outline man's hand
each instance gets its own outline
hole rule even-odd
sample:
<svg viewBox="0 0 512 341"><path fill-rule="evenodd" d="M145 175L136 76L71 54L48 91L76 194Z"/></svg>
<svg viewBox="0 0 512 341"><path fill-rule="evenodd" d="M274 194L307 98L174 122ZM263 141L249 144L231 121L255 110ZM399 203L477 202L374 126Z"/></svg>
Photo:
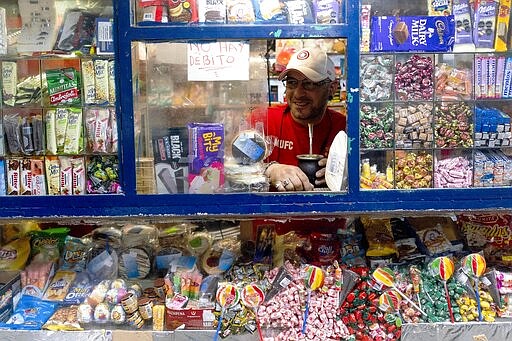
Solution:
<svg viewBox="0 0 512 341"><path fill-rule="evenodd" d="M309 181L305 173L301 169L296 166L275 163L268 166L264 174L269 178L271 186L273 186L278 192L293 191L311 191L314 187ZM321 170L316 173L320 175ZM325 168L323 170L323 174L325 174ZM324 167L325 167L326 159L325 158Z"/></svg>
<svg viewBox="0 0 512 341"><path fill-rule="evenodd" d="M316 173L315 176L316 176L315 185L317 187L327 187L325 177L327 158L323 158L318 161L318 164L320 168Z"/></svg>

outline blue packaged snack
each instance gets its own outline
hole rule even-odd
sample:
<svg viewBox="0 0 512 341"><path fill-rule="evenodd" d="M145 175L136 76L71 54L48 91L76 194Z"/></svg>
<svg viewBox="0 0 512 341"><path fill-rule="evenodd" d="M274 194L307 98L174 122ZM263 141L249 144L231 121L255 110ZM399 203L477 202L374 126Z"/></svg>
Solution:
<svg viewBox="0 0 512 341"><path fill-rule="evenodd" d="M42 299L27 295L23 295L20 299L17 306L12 315L6 323L0 323L0 329L32 330L39 330L53 314L58 306L57 302L42 301Z"/></svg>
<svg viewBox="0 0 512 341"><path fill-rule="evenodd" d="M453 50L455 39L455 24L454 15L448 16L406 16L390 17L384 16L371 18L371 28L370 51L375 52L391 52L395 51L426 52L448 52Z"/></svg>
<svg viewBox="0 0 512 341"><path fill-rule="evenodd" d="M285 7L283 3L278 0L252 0L255 15L255 19L256 23L269 24L283 23L287 23L287 17Z"/></svg>
<svg viewBox="0 0 512 341"><path fill-rule="evenodd" d="M66 296L63 301L63 305L71 305L75 304L77 305L83 303L86 298L90 295L94 287L94 284L91 279L87 272L78 272Z"/></svg>

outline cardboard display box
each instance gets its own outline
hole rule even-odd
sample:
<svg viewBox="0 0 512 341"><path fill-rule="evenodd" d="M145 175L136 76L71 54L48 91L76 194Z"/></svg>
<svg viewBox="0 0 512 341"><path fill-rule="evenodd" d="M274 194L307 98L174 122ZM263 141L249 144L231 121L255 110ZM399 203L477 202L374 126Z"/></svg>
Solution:
<svg viewBox="0 0 512 341"><path fill-rule="evenodd" d="M21 290L21 277L19 271L0 271L0 321L6 322L12 314L15 304L19 298Z"/></svg>
<svg viewBox="0 0 512 341"><path fill-rule="evenodd" d="M179 327L183 325L185 329L213 329L213 323L215 319L214 309L172 309L166 308L166 328L169 330L174 330Z"/></svg>

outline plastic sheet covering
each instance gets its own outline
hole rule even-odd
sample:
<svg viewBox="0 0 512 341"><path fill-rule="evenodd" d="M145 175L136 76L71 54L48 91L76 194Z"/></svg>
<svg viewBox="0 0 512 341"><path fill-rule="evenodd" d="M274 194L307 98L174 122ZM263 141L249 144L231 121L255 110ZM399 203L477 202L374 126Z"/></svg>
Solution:
<svg viewBox="0 0 512 341"><path fill-rule="evenodd" d="M216 331L207 330L209 331L197 331L178 331L175 333L175 337L174 341L187 341L208 340L213 340ZM226 340L239 341L255 341L259 340L257 333L252 334L248 334L230 335ZM220 336L218 340L221 340Z"/></svg>
<svg viewBox="0 0 512 341"><path fill-rule="evenodd" d="M42 330L38 331L0 330L0 340L5 341L45 341L49 340L56 341L67 341L71 340L76 341L112 341L112 335L111 331L103 330L75 331L64 332L62 331L46 331Z"/></svg>
<svg viewBox="0 0 512 341"><path fill-rule="evenodd" d="M75 331L28 331L0 330L0 341L71 341L69 340L77 341L187 341L212 340L216 331L210 330L179 330L175 332L169 331L163 331L159 332L148 330L142 330L138 331L132 330L112 330L99 329L95 330ZM242 334L238 335L229 336L229 341L255 341L259 340L257 334Z"/></svg>
<svg viewBox="0 0 512 341"><path fill-rule="evenodd" d="M484 323L473 322L469 323L457 323L453 324L449 323L425 324L406 324L402 325L402 341L479 341L497 341L512 340L512 322L504 322Z"/></svg>
<svg viewBox="0 0 512 341"><path fill-rule="evenodd" d="M150 331L116 330L112 330L112 341L187 341L210 340L214 340L215 330L178 330L174 332L168 331L158 332ZM255 341L259 340L257 333L251 334L230 335L227 339L231 341Z"/></svg>

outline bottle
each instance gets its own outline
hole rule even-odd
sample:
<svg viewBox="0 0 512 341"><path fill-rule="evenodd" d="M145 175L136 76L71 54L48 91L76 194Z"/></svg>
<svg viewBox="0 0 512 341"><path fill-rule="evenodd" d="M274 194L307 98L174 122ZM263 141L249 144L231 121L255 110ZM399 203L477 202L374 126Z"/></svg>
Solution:
<svg viewBox="0 0 512 341"><path fill-rule="evenodd" d="M362 168L361 173L362 177L369 179L370 179L371 173L371 171L369 159L363 159L362 162Z"/></svg>
<svg viewBox="0 0 512 341"><path fill-rule="evenodd" d="M32 126L29 121L25 118L21 127L22 137L22 146L24 153L29 154L33 152L34 152L33 134L33 130Z"/></svg>
<svg viewBox="0 0 512 341"><path fill-rule="evenodd" d="M393 169L390 164L388 164L386 170L386 181L392 183L394 179L393 170Z"/></svg>

